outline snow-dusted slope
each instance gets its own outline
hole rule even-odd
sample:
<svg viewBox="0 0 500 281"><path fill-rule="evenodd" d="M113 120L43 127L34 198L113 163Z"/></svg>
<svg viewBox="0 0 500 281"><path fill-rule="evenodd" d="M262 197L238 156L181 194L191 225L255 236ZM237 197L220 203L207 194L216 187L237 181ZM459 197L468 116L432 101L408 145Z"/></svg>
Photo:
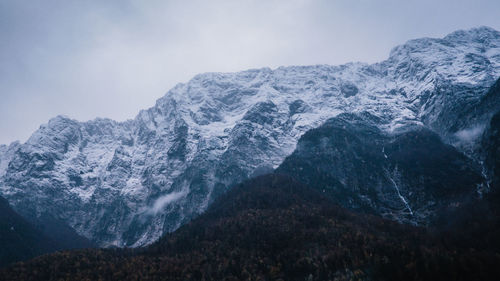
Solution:
<svg viewBox="0 0 500 281"><path fill-rule="evenodd" d="M253 175L278 166L295 148L298 138L306 131L343 112L368 112L377 117L377 125L384 131L391 133L412 124L426 125L436 131L444 138L462 147L480 133L484 119L480 110L469 115L471 108L479 106L489 88L500 75L500 32L484 27L463 31L457 31L441 39L424 38L410 41L393 49L388 60L373 65L354 63L338 66L323 65L283 67L273 70L266 68L233 73L210 73L198 75L186 84L179 84L158 101L154 107L141 111L135 119L121 123L105 119L81 122L58 116L36 131L26 143L0 147L0 193L24 216L40 216L44 211L64 220L81 234L105 246L137 246L151 243L164 233L175 229L194 216L204 211L210 202L231 185Z"/></svg>

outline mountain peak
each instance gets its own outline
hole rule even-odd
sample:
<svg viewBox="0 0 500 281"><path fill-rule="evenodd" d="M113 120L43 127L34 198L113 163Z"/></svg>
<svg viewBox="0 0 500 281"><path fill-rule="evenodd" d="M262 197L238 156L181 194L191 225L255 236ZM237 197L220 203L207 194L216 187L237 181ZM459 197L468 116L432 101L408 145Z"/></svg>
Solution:
<svg viewBox="0 0 500 281"><path fill-rule="evenodd" d="M410 40L403 44L393 48L390 53L390 59L401 55L406 56L413 54L417 55L422 53L431 52L451 52L452 53L458 50L463 50L459 46L468 49L472 52L475 52L474 48L479 47L482 49L500 48L500 32L492 28L484 26L472 28L473 29L455 31L442 38L431 38L427 37Z"/></svg>
<svg viewBox="0 0 500 281"><path fill-rule="evenodd" d="M77 121L72 119L68 116L64 115L58 115L55 117L51 118L48 122L48 126L50 127L60 123L65 123L73 121L77 122Z"/></svg>
<svg viewBox="0 0 500 281"><path fill-rule="evenodd" d="M475 41L489 39L500 40L500 32L490 27L485 26L477 27L465 30L458 30L453 32L449 34L443 38L443 40L464 42L469 41Z"/></svg>

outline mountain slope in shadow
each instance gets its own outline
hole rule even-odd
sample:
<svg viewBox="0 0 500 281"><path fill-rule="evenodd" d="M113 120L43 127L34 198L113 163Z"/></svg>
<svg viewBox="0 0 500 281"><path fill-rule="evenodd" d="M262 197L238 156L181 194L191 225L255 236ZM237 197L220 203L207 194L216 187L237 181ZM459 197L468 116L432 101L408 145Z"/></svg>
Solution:
<svg viewBox="0 0 500 281"><path fill-rule="evenodd" d="M336 205L321 193L286 176L271 174L249 180L233 188L215 202L208 211L173 233L167 235L148 248L133 250L86 250L61 252L37 258L25 263L18 263L0 272L0 279L41 280L71 279L138 280L353 280L493 280L500 272L500 257L493 252L480 249L459 248L443 242L442 237L429 234L425 229L401 224L371 215L354 213Z"/></svg>
<svg viewBox="0 0 500 281"><path fill-rule="evenodd" d="M36 220L31 221L26 219L13 210L5 198L0 197L0 267L15 262L27 260L40 255L66 249L90 248L96 246L85 238L77 234L73 229L62 222L47 215L42 215Z"/></svg>
<svg viewBox="0 0 500 281"><path fill-rule="evenodd" d="M52 252L58 249L58 244L46 236L38 229L15 212L4 198L0 197L0 266L3 266L9 263L28 259L47 252Z"/></svg>
<svg viewBox="0 0 500 281"><path fill-rule="evenodd" d="M437 134L423 127L409 127L393 134L388 134L376 128L376 117L368 113L359 114L342 114L327 121L320 127L310 130L301 137L294 152L278 167L277 172L289 175L331 197L333 201L346 208L378 215L404 223L423 225L432 225L442 211L472 200L478 197L477 190L484 180L478 166L469 158L450 145L445 144Z"/></svg>

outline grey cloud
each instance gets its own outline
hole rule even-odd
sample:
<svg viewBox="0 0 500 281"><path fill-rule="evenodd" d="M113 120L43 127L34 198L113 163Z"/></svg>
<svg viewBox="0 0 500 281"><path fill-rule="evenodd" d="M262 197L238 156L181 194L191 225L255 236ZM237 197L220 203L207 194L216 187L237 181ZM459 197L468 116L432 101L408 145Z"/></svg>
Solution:
<svg viewBox="0 0 500 281"><path fill-rule="evenodd" d="M105 117L121 120L133 118L139 110L150 106L170 88L179 82L185 82L197 73L209 71L234 71L267 66L318 64L339 64L351 61L377 62L386 58L391 48L412 38L423 37L439 37L455 30L485 25L500 29L500 2L491 0L467 1L431 1L353 0L321 1L307 0L177 1L55 1L0 0L0 129L0 144L19 139L23 142L40 125L55 115L62 114L81 120Z"/></svg>

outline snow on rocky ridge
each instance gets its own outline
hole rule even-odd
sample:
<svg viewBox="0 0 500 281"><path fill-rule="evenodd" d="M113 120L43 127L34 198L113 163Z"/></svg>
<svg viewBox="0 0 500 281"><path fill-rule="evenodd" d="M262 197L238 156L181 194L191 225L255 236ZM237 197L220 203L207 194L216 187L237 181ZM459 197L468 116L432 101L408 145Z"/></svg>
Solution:
<svg viewBox="0 0 500 281"><path fill-rule="evenodd" d="M392 50L387 60L377 64L351 63L338 66L320 65L254 69L235 73L208 73L197 75L186 84L179 84L157 101L154 107L142 111L132 120L121 122L104 119L82 122L61 116L52 119L33 134L26 143L0 147L0 192L23 216L39 216L45 212L65 221L79 233L103 246L139 246L151 243L165 233L173 230L205 210L214 199L231 185L262 171L277 167L295 148L298 138L308 130L343 112L368 112L377 117L380 128L391 134L410 125L424 125L430 127L451 143L458 132L478 127L478 118L474 122L456 121L461 111L479 102L500 75L500 32L486 27L469 30L454 32L441 39L427 38L412 40Z"/></svg>

